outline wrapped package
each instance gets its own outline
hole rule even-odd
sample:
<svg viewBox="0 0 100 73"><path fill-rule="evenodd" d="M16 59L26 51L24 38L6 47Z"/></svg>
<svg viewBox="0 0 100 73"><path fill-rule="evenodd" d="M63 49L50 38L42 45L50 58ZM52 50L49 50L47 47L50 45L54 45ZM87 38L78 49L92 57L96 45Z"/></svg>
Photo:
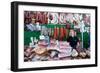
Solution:
<svg viewBox="0 0 100 73"><path fill-rule="evenodd" d="M72 51L72 47L70 47L69 43L65 42L60 42L59 45L59 52L61 52L59 55L60 58L63 57L71 56L72 52L70 51Z"/></svg>
<svg viewBox="0 0 100 73"><path fill-rule="evenodd" d="M72 51L72 57L77 57L78 56L78 52L74 49Z"/></svg>

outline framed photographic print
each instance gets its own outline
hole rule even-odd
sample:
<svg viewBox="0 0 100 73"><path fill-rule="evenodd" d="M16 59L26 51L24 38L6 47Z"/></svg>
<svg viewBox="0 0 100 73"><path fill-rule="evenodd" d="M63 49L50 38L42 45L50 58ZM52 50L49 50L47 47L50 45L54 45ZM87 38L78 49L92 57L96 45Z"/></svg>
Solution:
<svg viewBox="0 0 100 73"><path fill-rule="evenodd" d="M22 2L12 2L11 5L11 70L14 71L22 71L39 70L56 69L69 68L90 67L97 66L97 7L95 6L88 6L74 5L56 4L42 3Z"/></svg>

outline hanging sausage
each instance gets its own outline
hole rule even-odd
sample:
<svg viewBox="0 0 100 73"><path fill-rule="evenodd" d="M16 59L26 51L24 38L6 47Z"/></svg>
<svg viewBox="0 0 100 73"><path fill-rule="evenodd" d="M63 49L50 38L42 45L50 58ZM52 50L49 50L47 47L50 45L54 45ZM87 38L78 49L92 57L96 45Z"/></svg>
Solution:
<svg viewBox="0 0 100 73"><path fill-rule="evenodd" d="M59 28L57 26L57 41L59 37Z"/></svg>
<svg viewBox="0 0 100 73"><path fill-rule="evenodd" d="M64 37L64 28L62 26L60 29L60 40L62 41Z"/></svg>
<svg viewBox="0 0 100 73"><path fill-rule="evenodd" d="M54 31L54 36L53 36L55 40L57 37L57 28L55 26Z"/></svg>

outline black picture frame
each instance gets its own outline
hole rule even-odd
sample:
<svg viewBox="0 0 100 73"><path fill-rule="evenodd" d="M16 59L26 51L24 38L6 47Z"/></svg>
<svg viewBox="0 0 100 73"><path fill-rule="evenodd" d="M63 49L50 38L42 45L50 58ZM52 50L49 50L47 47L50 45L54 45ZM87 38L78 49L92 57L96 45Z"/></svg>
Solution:
<svg viewBox="0 0 100 73"><path fill-rule="evenodd" d="M16 71L14 72L19 71L28 71L43 70L58 69L73 68L89 67L96 67L97 65L97 56L98 58L97 54L98 50L97 52L97 43L98 45L97 40L97 15L98 17L97 12L97 6L89 6L77 5L73 5L61 4L57 4L43 3L28 2L21 2L13 1L15 2L11 2L11 71ZM18 37L18 32L19 34L18 29L18 6L20 5L27 5L36 6L40 6L55 7L62 7L67 8L65 7L74 8L79 8L90 9L94 9L95 11L95 57L96 55L95 60L95 64L91 64L81 65L65 66L60 66L46 67L32 68L20 68L22 69L18 68L18 40L19 42Z"/></svg>

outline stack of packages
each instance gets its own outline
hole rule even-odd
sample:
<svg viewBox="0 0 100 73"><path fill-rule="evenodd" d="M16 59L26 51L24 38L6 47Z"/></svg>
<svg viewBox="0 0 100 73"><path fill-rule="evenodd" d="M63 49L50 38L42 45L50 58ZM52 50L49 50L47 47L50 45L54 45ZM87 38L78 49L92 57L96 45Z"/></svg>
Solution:
<svg viewBox="0 0 100 73"><path fill-rule="evenodd" d="M64 42L60 41L59 44L59 51L62 53L59 54L59 58L63 58L66 57L71 56L71 53L72 49L69 44L68 42Z"/></svg>
<svg viewBox="0 0 100 73"><path fill-rule="evenodd" d="M45 40L45 36L44 35L40 35L40 40L38 42L38 46L41 47L45 47L45 49L48 45L48 44Z"/></svg>

